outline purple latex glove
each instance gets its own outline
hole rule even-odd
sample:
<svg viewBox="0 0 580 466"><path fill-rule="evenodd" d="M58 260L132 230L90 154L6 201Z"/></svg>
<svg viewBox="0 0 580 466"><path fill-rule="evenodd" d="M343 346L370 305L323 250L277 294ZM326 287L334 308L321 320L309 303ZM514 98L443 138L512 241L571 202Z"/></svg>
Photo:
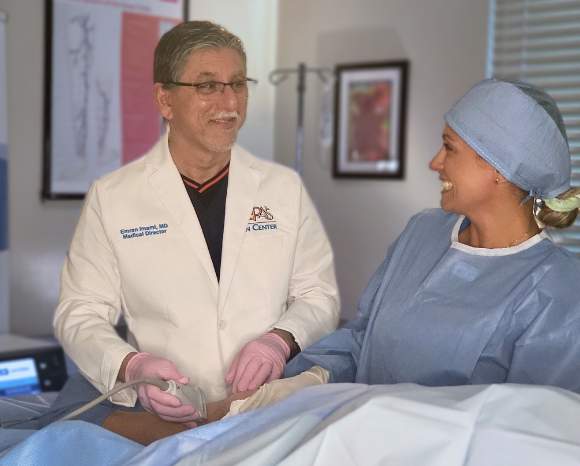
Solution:
<svg viewBox="0 0 580 466"><path fill-rule="evenodd" d="M168 393L164 392L156 386L148 384L139 384L137 390L138 396L142 405L146 410L155 414L166 421L184 423L190 423L199 416L196 410L192 405L185 405L176 397ZM131 358L127 364L125 372L125 378L127 382L142 379L151 379L174 380L181 384L185 384L189 383L188 377L182 375L178 370L174 363L166 359L153 356L151 354L142 352L137 354Z"/></svg>
<svg viewBox="0 0 580 466"><path fill-rule="evenodd" d="M233 393L256 389L264 383L280 378L284 370L285 365L290 353L290 348L283 338L275 334L270 332L246 344L240 351L234 359L230 367L225 380L227 384L232 385L232 389Z"/></svg>

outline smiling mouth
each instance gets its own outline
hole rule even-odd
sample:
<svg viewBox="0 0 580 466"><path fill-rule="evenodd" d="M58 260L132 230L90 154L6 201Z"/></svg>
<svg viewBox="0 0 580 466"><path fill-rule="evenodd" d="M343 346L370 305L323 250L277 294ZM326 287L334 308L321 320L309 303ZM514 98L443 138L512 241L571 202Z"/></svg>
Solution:
<svg viewBox="0 0 580 466"><path fill-rule="evenodd" d="M229 117L227 118L219 118L211 119L210 121L214 123L225 124L232 124L236 122L238 118L234 117Z"/></svg>
<svg viewBox="0 0 580 466"><path fill-rule="evenodd" d="M211 123L227 127L235 126L239 118L239 114L236 112L217 112L209 121Z"/></svg>
<svg viewBox="0 0 580 466"><path fill-rule="evenodd" d="M443 180L442 179L441 186L441 192L445 193L453 189L453 184L451 181Z"/></svg>

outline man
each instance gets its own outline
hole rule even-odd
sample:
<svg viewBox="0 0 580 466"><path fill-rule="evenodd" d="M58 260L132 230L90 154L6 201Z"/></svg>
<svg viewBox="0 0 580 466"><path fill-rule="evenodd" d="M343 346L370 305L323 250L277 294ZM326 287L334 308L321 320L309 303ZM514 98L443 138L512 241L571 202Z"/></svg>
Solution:
<svg viewBox="0 0 580 466"><path fill-rule="evenodd" d="M53 321L56 335L86 378L103 393L122 382L147 378L168 379L200 386L210 401L225 398L228 393L250 390L281 376L287 359L337 327L338 301L331 248L317 214L298 176L288 169L258 159L234 144L245 118L250 80L246 74L246 57L241 40L223 28L210 22L194 21L179 24L161 38L154 55L154 95L159 111L168 124L168 132L144 157L98 180L90 189L63 269L60 301ZM146 409L169 421L189 422L197 417L196 409L151 385L141 383L136 390L124 390L110 398L114 403L132 407L138 398ZM122 313L129 330L127 342L118 337L113 327Z"/></svg>

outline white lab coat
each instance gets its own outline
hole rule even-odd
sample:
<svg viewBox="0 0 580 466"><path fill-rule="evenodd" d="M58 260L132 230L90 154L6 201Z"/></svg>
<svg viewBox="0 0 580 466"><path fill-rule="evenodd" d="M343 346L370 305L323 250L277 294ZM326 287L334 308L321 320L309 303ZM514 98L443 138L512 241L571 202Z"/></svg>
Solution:
<svg viewBox="0 0 580 466"><path fill-rule="evenodd" d="M244 344L275 327L291 332L302 349L336 328L338 320L338 298L331 247L316 211L298 176L287 168L258 159L236 145L232 151L227 194L220 281L218 282L200 225L177 169L170 157L166 134L145 156L96 181L89 191L62 272L60 301L54 317L55 335L82 372L102 393L114 387L122 360L131 351L143 351L172 360L180 371L206 392L210 401L227 396L224 377L234 357ZM132 406L137 399L135 390L125 390L112 398L115 403ZM129 332L128 343L119 338L112 326L123 313ZM261 207L267 207L269 215L251 220L250 215Z"/></svg>

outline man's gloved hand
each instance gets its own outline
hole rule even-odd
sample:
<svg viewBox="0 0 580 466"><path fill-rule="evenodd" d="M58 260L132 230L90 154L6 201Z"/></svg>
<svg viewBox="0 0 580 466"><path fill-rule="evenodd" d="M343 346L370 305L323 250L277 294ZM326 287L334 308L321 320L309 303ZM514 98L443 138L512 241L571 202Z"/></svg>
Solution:
<svg viewBox="0 0 580 466"><path fill-rule="evenodd" d="M290 348L283 338L271 332L269 332L245 345L234 359L226 376L226 383L232 385L232 389L233 393L256 389L264 383L280 378L284 370L285 365L290 353Z"/></svg>
<svg viewBox="0 0 580 466"><path fill-rule="evenodd" d="M137 390L138 396L142 405L146 410L155 414L166 421L184 423L188 423L193 426L192 422L200 416L192 405L185 405L176 397L163 391L154 385L146 384L139 384ZM128 361L125 371L125 380L128 382L143 379L151 379L174 380L181 384L189 384L189 379L181 374L173 363L167 359L156 357L148 353L138 353Z"/></svg>

